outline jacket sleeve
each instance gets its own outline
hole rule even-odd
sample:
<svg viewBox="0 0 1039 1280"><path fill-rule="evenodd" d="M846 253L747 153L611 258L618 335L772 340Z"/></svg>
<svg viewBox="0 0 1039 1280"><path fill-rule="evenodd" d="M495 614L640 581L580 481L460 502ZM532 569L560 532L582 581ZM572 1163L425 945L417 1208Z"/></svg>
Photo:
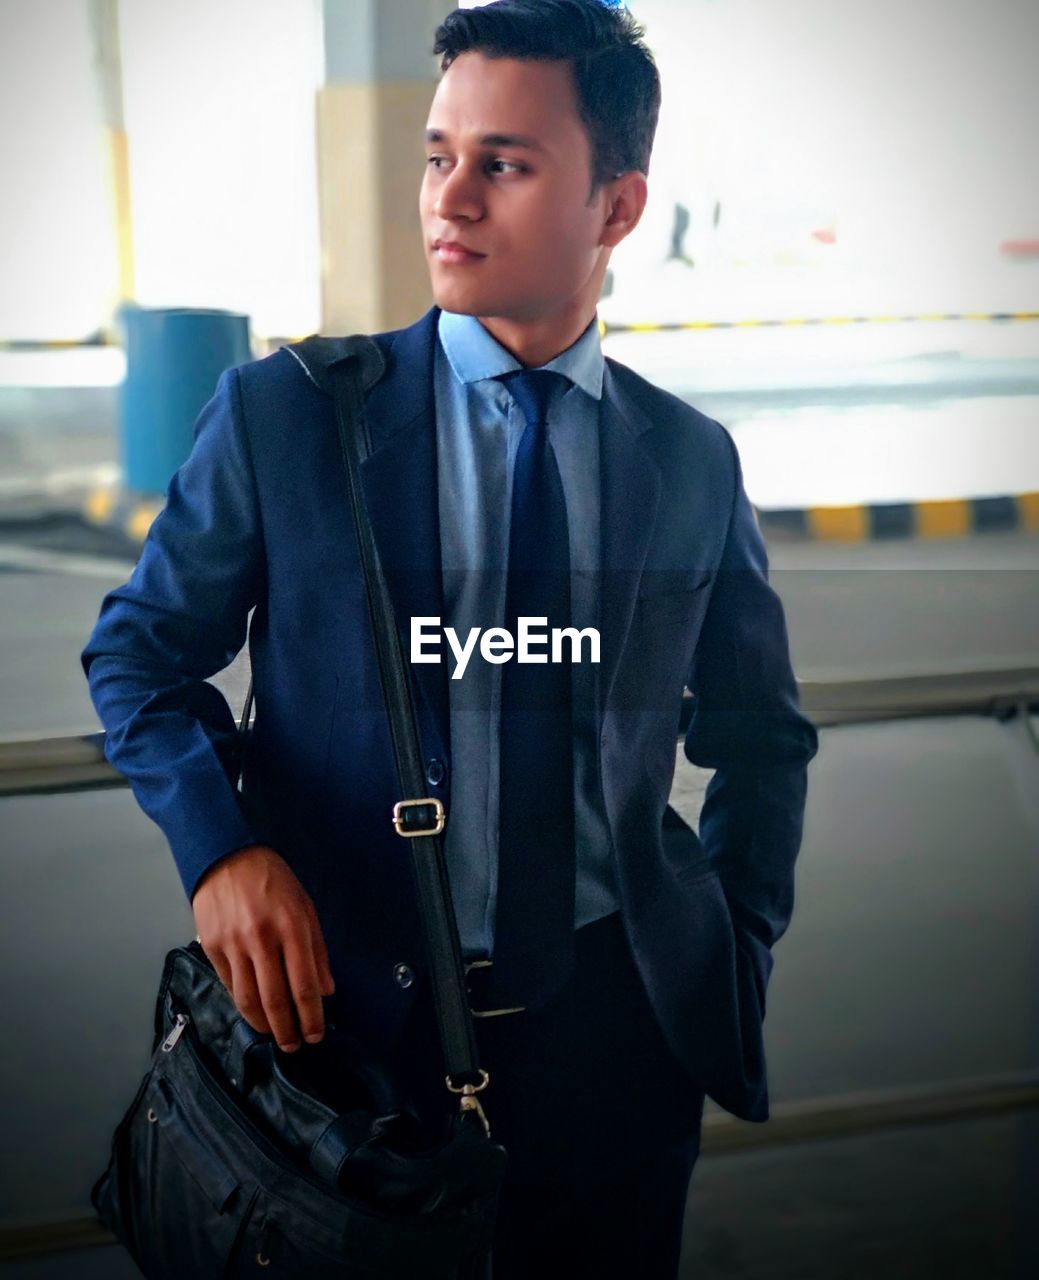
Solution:
<svg viewBox="0 0 1039 1280"><path fill-rule="evenodd" d="M249 609L262 597L265 561L254 477L243 421L238 370L223 373L214 394L197 418L193 451L170 483L166 505L154 522L129 582L106 595L95 627L81 658L93 702L106 731L105 758L127 778L140 807L161 827L169 843L189 900L205 870L224 855L256 841L232 780L236 727L226 700L206 679L229 665L245 641Z"/></svg>
<svg viewBox="0 0 1039 1280"><path fill-rule="evenodd" d="M694 711L684 742L685 755L695 764L716 770L707 787L700 817L700 837L717 870L729 904L737 939L751 952L761 1012L772 960L770 949L786 930L793 910L794 863L801 844L808 764L819 748L816 726L800 711L782 604L769 582L766 549L744 487L738 452L726 431L735 467L734 497L723 552L692 665L689 687L695 696Z"/></svg>

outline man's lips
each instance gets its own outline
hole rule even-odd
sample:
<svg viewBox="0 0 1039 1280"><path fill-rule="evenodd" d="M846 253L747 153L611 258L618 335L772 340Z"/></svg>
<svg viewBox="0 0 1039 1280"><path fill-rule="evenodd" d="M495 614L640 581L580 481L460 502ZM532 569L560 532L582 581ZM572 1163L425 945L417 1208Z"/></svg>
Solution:
<svg viewBox="0 0 1039 1280"><path fill-rule="evenodd" d="M440 261L447 263L462 263L479 261L486 256L467 247L456 241L437 239L433 244L433 250Z"/></svg>

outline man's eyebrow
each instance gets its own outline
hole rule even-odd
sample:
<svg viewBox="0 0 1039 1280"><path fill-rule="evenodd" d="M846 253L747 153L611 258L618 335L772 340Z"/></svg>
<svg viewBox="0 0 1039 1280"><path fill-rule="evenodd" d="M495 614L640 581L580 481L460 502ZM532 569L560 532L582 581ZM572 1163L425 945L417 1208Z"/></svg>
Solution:
<svg viewBox="0 0 1039 1280"><path fill-rule="evenodd" d="M481 145L489 147L512 147L543 151L543 145L533 136L517 134L494 133L485 135L479 139ZM446 134L440 129L426 129L425 142L433 144L446 141Z"/></svg>

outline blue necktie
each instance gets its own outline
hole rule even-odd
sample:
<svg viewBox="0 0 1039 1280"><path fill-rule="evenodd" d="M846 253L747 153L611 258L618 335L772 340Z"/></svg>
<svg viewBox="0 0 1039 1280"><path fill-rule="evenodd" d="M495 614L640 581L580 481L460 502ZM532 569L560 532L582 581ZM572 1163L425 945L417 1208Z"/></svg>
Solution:
<svg viewBox="0 0 1039 1280"><path fill-rule="evenodd" d="M564 662L552 663L550 643L531 651L546 655L545 663L519 663L515 655L502 665L500 754L498 883L493 955L495 990L510 1003L535 1009L553 995L571 973L573 955L575 856L570 644L563 645ZM554 388L570 385L564 375L544 370L523 370L500 378L527 419L513 471L505 624L519 644L519 617L548 619L532 628L550 637L552 628L571 625L569 534L565 498L558 466L547 433L547 407Z"/></svg>

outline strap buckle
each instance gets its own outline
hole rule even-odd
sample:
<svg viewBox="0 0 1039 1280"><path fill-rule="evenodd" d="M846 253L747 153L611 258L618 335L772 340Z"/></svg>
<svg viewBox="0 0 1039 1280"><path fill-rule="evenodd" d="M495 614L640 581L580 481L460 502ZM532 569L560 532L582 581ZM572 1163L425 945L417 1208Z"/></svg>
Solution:
<svg viewBox="0 0 1039 1280"><path fill-rule="evenodd" d="M398 835L409 838L436 835L443 831L445 824L445 813L442 801L438 798L424 798L399 801L394 805L392 821Z"/></svg>

